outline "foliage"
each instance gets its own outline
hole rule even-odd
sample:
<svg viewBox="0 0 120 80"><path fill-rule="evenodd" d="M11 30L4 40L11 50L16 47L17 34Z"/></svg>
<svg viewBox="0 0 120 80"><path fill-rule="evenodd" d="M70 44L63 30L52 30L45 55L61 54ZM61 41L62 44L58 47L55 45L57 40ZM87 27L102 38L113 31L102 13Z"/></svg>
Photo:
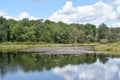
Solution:
<svg viewBox="0 0 120 80"><path fill-rule="evenodd" d="M107 41L107 43L115 42L120 41L120 29L119 27L115 28L108 28L106 24L103 23L97 28L95 25L87 23L88 24L74 24L76 23L70 24L66 24L62 22L60 22L56 23L49 20L44 21L38 20L30 20L26 18L22 20L18 21L11 19L8 20L3 17L0 17L0 42L33 42L37 42L54 43L61 43L65 44L74 43L90 43L99 42L104 43L104 41Z"/></svg>
<svg viewBox="0 0 120 80"><path fill-rule="evenodd" d="M108 42L108 40L106 39L101 39L100 42L102 44L107 44Z"/></svg>

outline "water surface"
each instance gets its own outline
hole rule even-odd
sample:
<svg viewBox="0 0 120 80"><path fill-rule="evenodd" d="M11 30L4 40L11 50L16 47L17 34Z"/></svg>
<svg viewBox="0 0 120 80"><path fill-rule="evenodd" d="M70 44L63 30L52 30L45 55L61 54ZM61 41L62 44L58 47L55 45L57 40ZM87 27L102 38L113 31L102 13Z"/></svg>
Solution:
<svg viewBox="0 0 120 80"><path fill-rule="evenodd" d="M71 54L64 55L66 54L58 55L39 54L31 53L2 53L1 51L0 56L0 80L120 80L120 60L119 55L111 55L95 54L93 53L94 54L74 55L69 55Z"/></svg>

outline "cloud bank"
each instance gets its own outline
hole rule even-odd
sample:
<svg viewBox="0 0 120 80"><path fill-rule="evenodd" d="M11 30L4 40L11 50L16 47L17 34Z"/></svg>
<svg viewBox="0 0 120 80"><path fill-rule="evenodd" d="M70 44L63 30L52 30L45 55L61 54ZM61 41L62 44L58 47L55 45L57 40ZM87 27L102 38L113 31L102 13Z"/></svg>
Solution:
<svg viewBox="0 0 120 80"><path fill-rule="evenodd" d="M67 1L63 7L61 8L63 9L58 10L54 13L53 14L53 15L49 17L49 21L50 20L57 22L61 21L67 23L83 23L81 24L88 23L92 23L98 25L104 22L104 23L111 22L115 20L118 20L120 17L120 2L119 0L115 0L111 2L111 4L104 3L103 1L96 2L95 4L88 5L84 6L80 6L74 7L72 2L71 1ZM117 26L120 26L119 23L115 23L111 24L115 26L117 24ZM115 11L115 7L116 5L116 9Z"/></svg>

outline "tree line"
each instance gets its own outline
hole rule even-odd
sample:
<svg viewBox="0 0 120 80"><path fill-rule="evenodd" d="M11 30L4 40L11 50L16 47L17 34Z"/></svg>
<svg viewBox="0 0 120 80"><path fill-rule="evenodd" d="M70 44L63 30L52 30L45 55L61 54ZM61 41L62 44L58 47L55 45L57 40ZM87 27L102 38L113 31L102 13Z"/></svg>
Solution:
<svg viewBox="0 0 120 80"><path fill-rule="evenodd" d="M0 42L26 42L28 41L33 42L37 42L54 43L67 43L65 44L72 43L91 43L96 42L107 43L116 42L120 41L120 27L109 27L105 24L103 23L98 26L98 27L93 24L88 23L86 24L78 24L72 23L74 24L68 24L61 22L56 22L58 23L48 20L43 21L42 19L40 20L30 20L26 18L23 19L18 21L13 19L9 19L9 20L1 16L0 19Z"/></svg>

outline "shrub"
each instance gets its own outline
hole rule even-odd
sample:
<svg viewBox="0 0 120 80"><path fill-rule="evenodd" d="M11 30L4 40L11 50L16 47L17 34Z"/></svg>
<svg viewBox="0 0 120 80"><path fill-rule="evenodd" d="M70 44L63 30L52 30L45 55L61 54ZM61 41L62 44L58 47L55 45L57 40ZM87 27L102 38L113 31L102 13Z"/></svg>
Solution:
<svg viewBox="0 0 120 80"><path fill-rule="evenodd" d="M108 42L108 40L106 39L101 39L100 42L102 44L107 44Z"/></svg>

